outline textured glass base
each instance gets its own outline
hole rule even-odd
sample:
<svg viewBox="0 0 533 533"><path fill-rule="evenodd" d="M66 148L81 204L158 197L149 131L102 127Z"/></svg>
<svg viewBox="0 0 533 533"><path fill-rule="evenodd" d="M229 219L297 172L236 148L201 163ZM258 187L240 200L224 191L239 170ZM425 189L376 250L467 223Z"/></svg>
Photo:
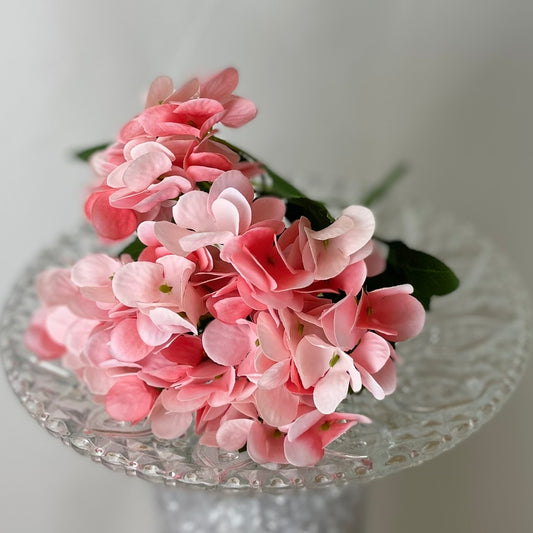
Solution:
<svg viewBox="0 0 533 533"><path fill-rule="evenodd" d="M156 487L157 513L161 533L265 533L269 532L312 533L362 533L364 529L364 486L358 484L318 489L302 489L275 493L255 492L248 493L208 490L208 491L185 487L168 488L160 486Z"/></svg>

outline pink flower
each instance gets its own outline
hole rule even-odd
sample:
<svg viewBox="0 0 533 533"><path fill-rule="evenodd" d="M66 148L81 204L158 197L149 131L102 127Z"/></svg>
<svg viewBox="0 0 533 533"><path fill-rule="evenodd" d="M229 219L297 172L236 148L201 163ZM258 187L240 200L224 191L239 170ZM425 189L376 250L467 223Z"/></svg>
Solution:
<svg viewBox="0 0 533 533"><path fill-rule="evenodd" d="M251 424L247 440L247 451L253 461L260 464L269 463L285 464L288 462L286 457L284 448L285 438L285 434L278 429L267 424L256 421Z"/></svg>
<svg viewBox="0 0 533 533"><path fill-rule="evenodd" d="M203 247L215 244L223 244L234 236L244 233L254 223L266 227L270 227L276 232L281 232L285 227L282 220L285 212L285 207L282 201L276 198L263 198L254 202L254 191L249 181L242 173L234 170L221 174L211 187L210 192L192 191L182 195L173 209L173 214L176 224L173 234L169 233L161 234L162 244L171 250L178 241L180 249L191 252ZM157 224L153 231L158 232ZM185 227L190 231L184 232Z"/></svg>
<svg viewBox="0 0 533 533"><path fill-rule="evenodd" d="M258 173L259 167L256 163L241 162L239 156L226 146L211 139L217 122L230 127L240 127L256 116L256 107L248 100L232 94L238 82L237 70L231 68L220 72L203 83L193 79L178 90L173 90L171 79L163 77L156 79L149 90L146 109L126 124L120 131L117 142L92 158L91 163L97 178L85 204L85 215L103 239L113 241L124 239L131 235L140 223L147 220L171 220L171 207L181 194L192 189L198 181L213 181L226 170L241 169L248 177Z"/></svg>
<svg viewBox="0 0 533 533"><path fill-rule="evenodd" d="M296 466L314 466L323 456L325 447L357 423L370 423L370 419L365 416L351 413L333 413L325 415L317 411L310 411L297 419L294 423L289 426L284 445L284 451L288 462Z"/></svg>
<svg viewBox="0 0 533 533"><path fill-rule="evenodd" d="M300 307L302 301L295 289L303 288L311 284L314 279L314 273L293 267L278 245L275 232L271 227L253 227L243 234L227 241L224 246L221 253L221 259L232 264L249 287L251 297L267 305L275 307ZM246 300L246 290L243 286L241 294Z"/></svg>
<svg viewBox="0 0 533 533"><path fill-rule="evenodd" d="M346 396L349 384L355 393L361 389L361 378L351 357L337 348L330 345L314 335L303 336L299 343L294 357L294 361L299 373L302 383L305 388L313 387L313 398L317 410L324 414L331 414Z"/></svg>
<svg viewBox="0 0 533 533"><path fill-rule="evenodd" d="M303 256L307 269L314 267L316 279L329 279L340 274L349 264L362 260L371 253L372 245L370 241L374 231L375 223L373 214L368 208L361 206L350 206L343 210L341 216L329 226L319 231L315 231L308 227L304 228L309 244L310 257Z"/></svg>
<svg viewBox="0 0 533 533"><path fill-rule="evenodd" d="M368 293L363 292L359 306L359 311L357 319L357 327L377 331L384 339L394 342L406 340L415 336L422 330L425 319L425 311L421 303L411 295L413 288L410 284L388 287L375 290Z"/></svg>
<svg viewBox="0 0 533 533"><path fill-rule="evenodd" d="M374 332L368 331L363 335L359 344L351 354L356 368L359 372L361 376L363 386L371 392L376 399L381 400L387 395L392 393L396 387L396 371L393 361L395 357L395 353L390 343L385 340Z"/></svg>

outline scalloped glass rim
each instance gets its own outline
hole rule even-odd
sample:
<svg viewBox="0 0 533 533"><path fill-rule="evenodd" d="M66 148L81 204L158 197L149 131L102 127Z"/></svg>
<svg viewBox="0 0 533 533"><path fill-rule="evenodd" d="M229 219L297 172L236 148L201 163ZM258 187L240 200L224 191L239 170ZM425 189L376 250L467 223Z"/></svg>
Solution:
<svg viewBox="0 0 533 533"><path fill-rule="evenodd" d="M403 362L398 368L398 389L392 396L380 402L365 393L349 397L339 408L364 414L373 419L373 424L356 426L331 445L320 463L312 468L297 468L290 465L257 465L244 453L229 453L198 445L193 431L175 441L164 441L154 438L149 427L141 424L133 427L110 420L101 405L95 404L73 375L54 362L41 362L23 347L22 334L37 303L34 287L35 276L46 267L70 264L77 258L100 249L91 229L84 225L74 233L63 237L33 260L13 288L6 302L0 325L0 351L10 385L29 414L51 434L76 451L114 470L171 486L184 484L209 488L274 491L294 487L314 487L356 481L367 481L423 462L451 448L471 434L494 415L513 391L525 367L529 348L529 301L520 281L506 258L472 228L456 221L455 217L437 212L430 208L406 207L394 212L394 220L379 216L379 235L388 238L400 237L408 244L437 255L453 268L462 282L457 293L434 300L423 332L417 339L398 345Z"/></svg>

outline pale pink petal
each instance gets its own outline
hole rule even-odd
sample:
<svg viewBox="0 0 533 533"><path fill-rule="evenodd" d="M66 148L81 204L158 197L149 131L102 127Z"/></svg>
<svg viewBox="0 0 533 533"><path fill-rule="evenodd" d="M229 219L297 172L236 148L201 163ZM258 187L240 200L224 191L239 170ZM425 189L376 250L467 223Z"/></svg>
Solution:
<svg viewBox="0 0 533 533"><path fill-rule="evenodd" d="M211 360L219 364L226 366L233 366L238 365L255 345L255 341L256 337L247 323L243 324L227 324L215 319L208 324L205 329L202 338L204 349Z"/></svg>
<svg viewBox="0 0 533 533"><path fill-rule="evenodd" d="M371 420L367 417L363 415L350 413L342 413L336 412L328 415L323 415L323 417L312 431L314 431L321 439L323 449L325 447L358 423L371 423Z"/></svg>
<svg viewBox="0 0 533 533"><path fill-rule="evenodd" d="M228 451L236 451L242 448L246 443L250 429L254 421L250 419L233 419L222 423L216 433L216 439L219 447Z"/></svg>
<svg viewBox="0 0 533 533"><path fill-rule="evenodd" d="M257 389L255 396L257 404L257 408L260 416L266 423L275 427L279 427L293 422L297 415L299 403L299 398L288 390L285 385L272 389Z"/></svg>
<svg viewBox="0 0 533 533"><path fill-rule="evenodd" d="M189 412L179 413L167 411L162 405L160 401L157 401L154 406L150 414L151 429L155 436L162 439L175 439L183 435L187 430L191 424L193 419L193 413Z"/></svg>
<svg viewBox="0 0 533 533"><path fill-rule="evenodd" d="M120 261L105 254L92 254L83 258L75 263L71 270L71 278L73 283L79 287L89 286L92 287L98 287L105 286L110 284L110 279L114 274L116 269L120 266Z"/></svg>
<svg viewBox="0 0 533 533"><path fill-rule="evenodd" d="M162 345L169 340L172 334L171 332L160 328L153 322L149 316L143 313L138 313L136 322L137 331L140 338L146 345L154 347Z"/></svg>
<svg viewBox="0 0 533 533"><path fill-rule="evenodd" d="M117 379L110 376L106 370L95 367L85 367L83 370L83 381L87 386L92 394L102 396L107 394Z"/></svg>
<svg viewBox="0 0 533 533"><path fill-rule="evenodd" d="M178 397L178 392L173 389L166 389L161 392L160 398L161 404L166 410L176 413L189 413L195 411L200 408L205 404L205 399L206 397L205 390L201 389L199 394L192 393L182 394ZM199 387L195 387L195 391L201 388ZM191 385L186 385L188 389Z"/></svg>
<svg viewBox="0 0 533 533"><path fill-rule="evenodd" d="M161 295L159 288L163 283L163 268L160 264L145 262L133 262L122 266L115 274L112 281L112 285L115 295L120 302L129 307L135 307L140 303L148 303L158 301Z"/></svg>
<svg viewBox="0 0 533 533"><path fill-rule="evenodd" d="M149 346L142 341L137 330L137 319L126 319L114 325L111 331L110 344L110 349L112 356L121 361L130 362L135 362L144 358L153 350L153 346Z"/></svg>
<svg viewBox="0 0 533 533"><path fill-rule="evenodd" d="M233 233L229 231L212 231L208 232L200 232L190 233L180 238L179 245L186 253L190 253L210 245L223 244L233 237Z"/></svg>
<svg viewBox="0 0 533 533"><path fill-rule="evenodd" d="M298 417L290 426L287 433L287 437L290 441L294 441L314 426L321 420L325 417L323 414L316 410L312 410Z"/></svg>
<svg viewBox="0 0 533 533"><path fill-rule="evenodd" d="M148 154L161 153L165 155L169 160L174 161L175 157L172 151L162 143L154 141L147 141L138 143L131 147L130 153L131 159L136 160L143 156ZM126 146L124 150L126 151Z"/></svg>
<svg viewBox="0 0 533 533"><path fill-rule="evenodd" d="M290 369L290 359L285 359L271 366L268 370L263 373L258 382L258 386L263 389L275 389L286 383L289 377Z"/></svg>
<svg viewBox="0 0 533 533"><path fill-rule="evenodd" d="M216 230L223 230L228 231L235 235L243 232L249 227L251 220L251 207L245 198L235 189L229 188L220 195L211 205L211 211L214 217Z"/></svg>
<svg viewBox="0 0 533 533"><path fill-rule="evenodd" d="M161 307L156 307L158 308L151 309L148 314L153 323L163 332L175 334L183 334L191 332L197 334L196 326L179 314L169 309Z"/></svg>
<svg viewBox="0 0 533 533"><path fill-rule="evenodd" d="M197 231L211 231L215 229L212 215L208 212L208 194L202 191L194 190L181 196L173 209L173 214L175 222L179 227Z"/></svg>
<svg viewBox="0 0 533 533"><path fill-rule="evenodd" d="M180 244L180 239L185 236L192 233L188 230L173 223L165 221L157 221L153 227L154 235L166 249L176 255L187 256L189 252L185 251Z"/></svg>
<svg viewBox="0 0 533 533"><path fill-rule="evenodd" d="M279 361L290 358L290 352L287 348L284 342L283 337L285 330L281 325L277 325L270 314L271 313L263 312L257 316L257 332L261 347L266 356L273 361Z"/></svg>
<svg viewBox="0 0 533 533"><path fill-rule="evenodd" d="M172 162L166 154L158 151L149 152L132 161L124 173L123 177L124 185L133 191L141 191L145 189L157 179L172 168Z"/></svg>
<svg viewBox="0 0 533 533"><path fill-rule="evenodd" d="M61 357L65 352L65 346L61 343L53 339L48 332L46 326L47 308L40 308L33 315L29 326L25 331L23 338L25 346L32 352L42 359L55 359Z"/></svg>
<svg viewBox="0 0 533 533"><path fill-rule="evenodd" d="M355 206L353 205L343 209L341 217L348 216L352 221L353 225L353 229L340 237L339 246L346 254L353 254L369 242L375 230L375 219L372 211L366 207L362 206Z"/></svg>
<svg viewBox="0 0 533 533"><path fill-rule="evenodd" d="M317 410L324 414L329 414L335 411L341 401L345 399L348 391L349 375L343 371L335 371L332 369L322 378L318 382L314 387L313 396L314 402Z"/></svg>

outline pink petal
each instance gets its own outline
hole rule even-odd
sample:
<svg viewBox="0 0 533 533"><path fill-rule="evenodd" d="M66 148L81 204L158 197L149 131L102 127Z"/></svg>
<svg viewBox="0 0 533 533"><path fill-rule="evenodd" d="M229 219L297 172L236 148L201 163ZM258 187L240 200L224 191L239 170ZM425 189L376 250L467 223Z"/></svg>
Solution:
<svg viewBox="0 0 533 533"><path fill-rule="evenodd" d="M105 405L107 413L116 420L130 422L134 424L138 422L148 415L159 393L156 389L148 386L141 380L135 376L127 376L119 379L111 388L107 394L105 400Z"/></svg>
<svg viewBox="0 0 533 533"><path fill-rule="evenodd" d="M105 254L91 254L76 262L71 271L71 278L74 284L80 287L88 286L93 287L102 287L110 284L110 279L114 274L120 263L117 259L111 257Z"/></svg>
<svg viewBox="0 0 533 533"><path fill-rule="evenodd" d="M211 205L211 210L216 222L216 229L229 231L235 235L244 232L249 227L251 220L251 208L247 200L243 197L241 193L230 187L222 193Z"/></svg>
<svg viewBox="0 0 533 533"><path fill-rule="evenodd" d="M260 197L255 200L252 205L252 225L267 220L282 220L285 215L286 207L284 202L278 198L270 197Z"/></svg>
<svg viewBox="0 0 533 533"><path fill-rule="evenodd" d="M218 101L207 98L196 98L198 99L189 100L179 105L174 113L175 117L174 120L183 124L191 124L198 128L211 116L221 112L224 108Z"/></svg>
<svg viewBox="0 0 533 533"><path fill-rule="evenodd" d="M223 101L227 99L237 87L239 79L238 71L234 67L229 67L217 73L203 83L201 85L201 92L202 96L216 100Z"/></svg>
<svg viewBox="0 0 533 533"><path fill-rule="evenodd" d="M257 115L257 108L253 102L244 98L236 96L232 96L230 100L225 105L226 112L221 121L226 127L238 128L250 121Z"/></svg>
<svg viewBox="0 0 533 533"><path fill-rule="evenodd" d="M294 441L285 440L284 451L289 463L295 466L312 466L322 459L324 452L321 440L314 432L307 432Z"/></svg>
<svg viewBox="0 0 533 533"><path fill-rule="evenodd" d="M195 366L200 362L203 356L203 349L200 337L193 335L181 335L172 340L174 341L164 348L159 352L168 360L183 365L190 365Z"/></svg>
<svg viewBox="0 0 533 533"><path fill-rule="evenodd" d="M194 190L182 195L173 209L173 214L175 222L179 227L197 231L210 231L214 229L214 222L212 216L208 210L208 202L209 194L202 191Z"/></svg>
<svg viewBox="0 0 533 533"><path fill-rule="evenodd" d="M181 103L190 99L199 97L200 93L200 85L198 79L194 78L187 82L182 86L171 94L165 101Z"/></svg>
<svg viewBox="0 0 533 533"><path fill-rule="evenodd" d="M258 382L258 386L263 389L274 389L279 387L286 383L289 377L290 367L290 359L286 359L272 365L260 378Z"/></svg>
<svg viewBox="0 0 533 533"><path fill-rule="evenodd" d="M159 76L154 80L150 86L146 100L145 107L150 107L161 104L172 92L173 88L173 82L169 77L165 76Z"/></svg>
<svg viewBox="0 0 533 533"><path fill-rule="evenodd" d="M283 337L285 330L281 325L277 326L270 313L262 312L257 316L257 332L261 347L266 356L273 361L279 361L290 358L290 352L285 345Z"/></svg>
<svg viewBox="0 0 533 533"><path fill-rule="evenodd" d="M234 189L240 193L246 200L248 204L252 204L254 197L254 191L249 179L241 172L237 170L229 170L222 173L213 184L209 193L210 198L214 199L218 197L222 194L229 188Z"/></svg>
<svg viewBox="0 0 533 533"><path fill-rule="evenodd" d="M112 240L120 240L130 236L135 230L137 226L137 216L131 209L120 209L112 207L109 203L109 197L112 192L112 190L103 194L95 194L86 205L89 207L89 219L99 235L104 238Z"/></svg>
<svg viewBox="0 0 533 533"><path fill-rule="evenodd" d="M87 367L83 369L83 383L86 384L92 394L103 396L107 394L115 382L116 380L108 374L106 370L94 367Z"/></svg>
<svg viewBox="0 0 533 533"><path fill-rule="evenodd" d="M391 357L391 346L385 339L373 332L369 331L363 335L359 344L355 350L351 354L356 364L363 367L372 374L379 371Z"/></svg>
<svg viewBox="0 0 533 533"><path fill-rule="evenodd" d="M121 361L130 362L135 362L140 360L147 356L154 348L146 344L141 340L137 330L137 319L130 318L123 320L114 326L111 331L110 344L110 349L112 356Z"/></svg>
<svg viewBox="0 0 533 533"><path fill-rule="evenodd" d="M140 338L146 345L154 347L162 345L170 339L171 335L170 331L163 330L154 323L149 316L141 312L137 316L137 323L136 325L138 334Z"/></svg>
<svg viewBox="0 0 533 533"><path fill-rule="evenodd" d="M278 430L265 424L258 422L253 422L249 431L247 443L247 451L252 460L259 464L270 463L275 463L284 464L287 462L284 451L284 446L285 436Z"/></svg>
<svg viewBox="0 0 533 533"><path fill-rule="evenodd" d="M174 223L166 221L157 221L153 227L154 235L166 249L176 255L187 257L188 253L180 246L180 239L184 236L188 235L192 232L188 230L180 227Z"/></svg>
<svg viewBox="0 0 533 533"><path fill-rule="evenodd" d="M24 334L23 340L26 347L40 358L46 360L60 358L65 352L65 346L52 338L46 328L47 308L40 308L33 315L29 326L26 330Z"/></svg>
<svg viewBox="0 0 533 533"><path fill-rule="evenodd" d="M315 335L304 336L298 344L294 358L294 361L299 373L304 388L308 388L314 385L330 368L329 363L332 358L335 354L335 349L331 346L324 343Z"/></svg>
<svg viewBox="0 0 533 533"><path fill-rule="evenodd" d="M191 332L197 334L196 326L188 320L172 310L162 307L157 307L149 311L149 316L153 323L163 332L175 334L183 334Z"/></svg>
<svg viewBox="0 0 533 533"><path fill-rule="evenodd" d="M166 154L158 151L149 152L132 161L124 173L123 180L125 186L134 191L140 191L144 190L157 179L172 168L172 162Z"/></svg>
<svg viewBox="0 0 533 533"><path fill-rule="evenodd" d="M187 430L191 424L193 419L193 412L176 413L167 411L162 405L160 401L157 400L150 415L151 429L155 436L164 439L175 439L183 435Z"/></svg>

